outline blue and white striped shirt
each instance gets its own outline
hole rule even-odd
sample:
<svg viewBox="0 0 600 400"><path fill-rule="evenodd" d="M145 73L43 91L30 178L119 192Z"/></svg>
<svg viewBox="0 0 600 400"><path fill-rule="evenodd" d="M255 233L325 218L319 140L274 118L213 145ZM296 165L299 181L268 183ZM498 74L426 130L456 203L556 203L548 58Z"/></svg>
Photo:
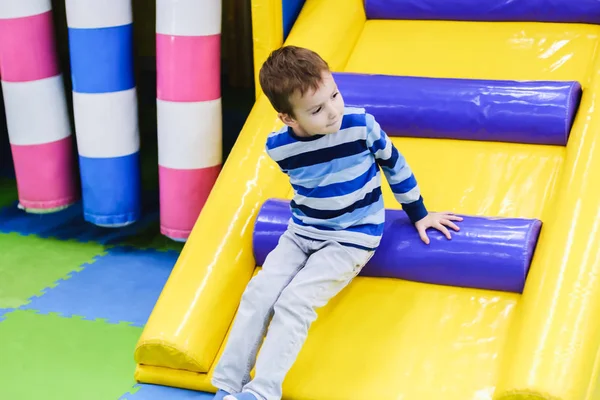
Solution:
<svg viewBox="0 0 600 400"><path fill-rule="evenodd" d="M289 225L290 230L296 234L318 240L335 240L341 243L372 249L378 246L383 232L385 213L381 187L380 166L396 198L413 223L427 215L417 180L405 160L371 114L366 113L364 109L346 107L340 130L333 134L299 137L287 126L270 134L266 142L266 152L289 177L294 193L291 203L292 218Z"/></svg>

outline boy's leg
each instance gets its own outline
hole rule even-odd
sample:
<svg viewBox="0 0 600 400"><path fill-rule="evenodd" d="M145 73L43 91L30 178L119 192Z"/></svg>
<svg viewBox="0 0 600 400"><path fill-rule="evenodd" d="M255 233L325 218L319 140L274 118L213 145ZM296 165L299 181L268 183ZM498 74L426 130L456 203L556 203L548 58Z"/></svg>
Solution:
<svg viewBox="0 0 600 400"><path fill-rule="evenodd" d="M277 400L281 398L283 381L305 341L310 326L317 316L316 309L323 306L349 284L371 257L373 252L345 246L329 241L324 243L309 258L304 267L284 290L275 305L273 318L256 364L255 378L242 389L251 393L260 400Z"/></svg>
<svg viewBox="0 0 600 400"><path fill-rule="evenodd" d="M222 355L214 371L212 381L213 385L230 393L238 393L250 379L250 372L255 362L256 354L261 343L273 312L273 306L283 290L298 272L305 265L308 255L301 239L286 231L281 237L277 246L267 257L261 270L249 283L243 294L229 337Z"/></svg>

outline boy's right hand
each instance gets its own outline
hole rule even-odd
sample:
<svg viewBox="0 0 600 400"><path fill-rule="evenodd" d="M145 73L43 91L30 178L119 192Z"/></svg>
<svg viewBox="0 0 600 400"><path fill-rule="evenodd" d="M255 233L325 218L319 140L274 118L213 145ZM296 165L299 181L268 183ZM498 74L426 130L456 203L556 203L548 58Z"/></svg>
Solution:
<svg viewBox="0 0 600 400"><path fill-rule="evenodd" d="M429 228L434 228L440 231L445 235L447 239L451 240L451 235L446 226L451 228L456 231L461 230L453 221L461 221L464 219L451 213L429 213L429 214L414 224L422 240L425 244L429 244L430 240L425 231Z"/></svg>

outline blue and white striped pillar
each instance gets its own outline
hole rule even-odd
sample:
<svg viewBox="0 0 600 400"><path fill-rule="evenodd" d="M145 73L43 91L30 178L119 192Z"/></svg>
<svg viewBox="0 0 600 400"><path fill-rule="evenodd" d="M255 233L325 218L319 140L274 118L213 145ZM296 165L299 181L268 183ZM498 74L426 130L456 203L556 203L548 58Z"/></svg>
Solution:
<svg viewBox="0 0 600 400"><path fill-rule="evenodd" d="M133 67L133 25L131 0L66 0L66 6L73 89L73 101L76 136L79 154L83 204L85 220L99 226L117 227L134 223L141 215L141 178L139 154L140 145L137 106L137 95Z"/></svg>

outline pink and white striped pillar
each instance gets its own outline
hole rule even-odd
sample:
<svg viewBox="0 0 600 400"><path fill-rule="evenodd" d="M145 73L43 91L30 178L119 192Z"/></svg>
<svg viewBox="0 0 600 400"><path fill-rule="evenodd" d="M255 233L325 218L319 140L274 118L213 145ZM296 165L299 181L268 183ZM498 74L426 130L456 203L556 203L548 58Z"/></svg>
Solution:
<svg viewBox="0 0 600 400"><path fill-rule="evenodd" d="M57 211L74 203L78 198L74 166L73 140L66 103L66 97L55 44L51 0L18 0L12 1L0 1L0 72L10 144L15 168L19 199L19 207L29 212L38 213Z"/></svg>
<svg viewBox="0 0 600 400"><path fill-rule="evenodd" d="M220 79L220 60L221 0L157 0L156 14L157 76L157 111L161 230L162 234L174 240L185 241L189 235L221 169L222 157L222 121Z"/></svg>

